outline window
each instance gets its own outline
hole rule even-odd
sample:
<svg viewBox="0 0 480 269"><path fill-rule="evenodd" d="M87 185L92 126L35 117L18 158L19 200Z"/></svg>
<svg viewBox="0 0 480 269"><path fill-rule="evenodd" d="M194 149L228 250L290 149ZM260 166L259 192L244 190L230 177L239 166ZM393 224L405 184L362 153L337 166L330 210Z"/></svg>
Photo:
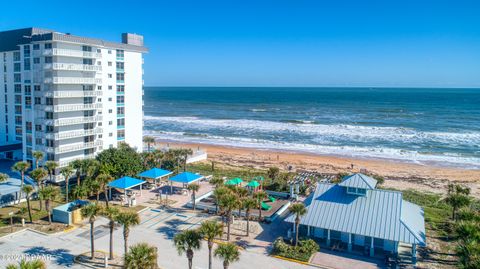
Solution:
<svg viewBox="0 0 480 269"><path fill-rule="evenodd" d="M123 59L124 55L124 51L122 50L116 50L116 55L117 59Z"/></svg>
<svg viewBox="0 0 480 269"><path fill-rule="evenodd" d="M29 133L33 132L32 131L32 122L27 121L26 124L26 131Z"/></svg>
<svg viewBox="0 0 480 269"><path fill-rule="evenodd" d="M53 105L53 98L49 97L45 98L46 101L46 105Z"/></svg>
<svg viewBox="0 0 480 269"><path fill-rule="evenodd" d="M124 115L125 108L123 107L118 107L117 110L117 115L119 116L120 115Z"/></svg>
<svg viewBox="0 0 480 269"><path fill-rule="evenodd" d="M82 46L82 51L87 52L92 52L92 47L90 46L84 46L86 45Z"/></svg>
<svg viewBox="0 0 480 269"><path fill-rule="evenodd" d="M50 139L46 139L45 142L46 146L49 147L54 147L55 145L55 141Z"/></svg>
<svg viewBox="0 0 480 269"><path fill-rule="evenodd" d="M52 63L52 57L51 56L47 56L46 58L45 56L45 61L43 62L48 63Z"/></svg>
<svg viewBox="0 0 480 269"><path fill-rule="evenodd" d="M116 73L116 78L117 82L121 81L122 83L124 80L124 75L126 74L122 73Z"/></svg>
<svg viewBox="0 0 480 269"><path fill-rule="evenodd" d="M124 93L125 89L125 86L123 85L117 85L117 93Z"/></svg>
<svg viewBox="0 0 480 269"><path fill-rule="evenodd" d="M35 125L35 131L42 131L42 126L40 125Z"/></svg>
<svg viewBox="0 0 480 269"><path fill-rule="evenodd" d="M93 91L93 85L83 85L83 91Z"/></svg>
<svg viewBox="0 0 480 269"><path fill-rule="evenodd" d="M117 96L116 98L117 104L123 104L124 102L124 96Z"/></svg>
<svg viewBox="0 0 480 269"><path fill-rule="evenodd" d="M21 93L22 92L21 87L22 89L21 84L16 84L15 83L14 88L15 93Z"/></svg>
<svg viewBox="0 0 480 269"><path fill-rule="evenodd" d="M109 137L112 137L113 135L113 133L109 133Z"/></svg>
<svg viewBox="0 0 480 269"><path fill-rule="evenodd" d="M40 105L41 103L41 97L35 97L34 101L35 105Z"/></svg>
<svg viewBox="0 0 480 269"><path fill-rule="evenodd" d="M34 59L33 57L33 63L36 64L40 64L40 58L39 57L35 57Z"/></svg>
<svg viewBox="0 0 480 269"><path fill-rule="evenodd" d="M52 44L50 43L45 43L44 45L44 49L52 49Z"/></svg>
<svg viewBox="0 0 480 269"><path fill-rule="evenodd" d="M109 90L112 90L113 88L112 84L111 86L110 84L108 87Z"/></svg>
<svg viewBox="0 0 480 269"><path fill-rule="evenodd" d="M41 91L41 89L40 85L34 85L34 91Z"/></svg>
<svg viewBox="0 0 480 269"><path fill-rule="evenodd" d="M14 61L20 61L20 52L19 51L15 51L13 54Z"/></svg>
<svg viewBox="0 0 480 269"><path fill-rule="evenodd" d="M25 95L31 95L31 86L29 85L25 85L24 89L25 91Z"/></svg>
<svg viewBox="0 0 480 269"><path fill-rule="evenodd" d="M109 121L108 124L111 125L113 124L113 121Z"/></svg>
<svg viewBox="0 0 480 269"><path fill-rule="evenodd" d="M119 119L117 119L117 126L124 126L125 124L125 119L123 118Z"/></svg>
<svg viewBox="0 0 480 269"><path fill-rule="evenodd" d="M110 113L113 113L113 111L114 110L110 109L109 108L108 113L112 114Z"/></svg>
<svg viewBox="0 0 480 269"><path fill-rule="evenodd" d="M118 130L117 133L117 139L124 139L125 137L125 130Z"/></svg>
<svg viewBox="0 0 480 269"><path fill-rule="evenodd" d="M51 133L54 132L54 126L48 125L46 127L46 131L47 133Z"/></svg>
<svg viewBox="0 0 480 269"><path fill-rule="evenodd" d="M21 64L19 63L14 63L14 72L21 72Z"/></svg>
<svg viewBox="0 0 480 269"><path fill-rule="evenodd" d="M119 71L123 71L124 69L124 62L116 62L116 69Z"/></svg>
<svg viewBox="0 0 480 269"><path fill-rule="evenodd" d="M14 82L20 83L21 81L21 74L14 74Z"/></svg>
<svg viewBox="0 0 480 269"><path fill-rule="evenodd" d="M33 44L33 50L39 50L40 49L40 45L38 44Z"/></svg>
<svg viewBox="0 0 480 269"><path fill-rule="evenodd" d="M110 97L109 96L108 101L112 101L112 98Z"/></svg>
<svg viewBox="0 0 480 269"><path fill-rule="evenodd" d="M53 112L45 112L45 115L46 119L53 119Z"/></svg>
<svg viewBox="0 0 480 269"><path fill-rule="evenodd" d="M42 139L40 138L36 138L35 140L35 144L38 145L42 145Z"/></svg>
<svg viewBox="0 0 480 269"><path fill-rule="evenodd" d="M86 65L93 65L93 60L91 59L83 59L83 64Z"/></svg>
<svg viewBox="0 0 480 269"><path fill-rule="evenodd" d="M108 78L112 78L113 77L112 74L108 74Z"/></svg>
<svg viewBox="0 0 480 269"><path fill-rule="evenodd" d="M27 57L27 58L30 57L30 46L28 45L24 45L23 50L24 54L24 58Z"/></svg>
<svg viewBox="0 0 480 269"><path fill-rule="evenodd" d="M97 86L97 90L102 90L102 86L98 85L100 86Z"/></svg>
<svg viewBox="0 0 480 269"><path fill-rule="evenodd" d="M25 60L24 58L24 70L31 70L30 62L30 58L26 58Z"/></svg>
<svg viewBox="0 0 480 269"><path fill-rule="evenodd" d="M113 52L110 50L108 50L108 54L111 54Z"/></svg>
<svg viewBox="0 0 480 269"><path fill-rule="evenodd" d="M108 64L108 66L112 66L112 62L109 61Z"/></svg>
<svg viewBox="0 0 480 269"><path fill-rule="evenodd" d="M31 96L26 96L25 99L25 104L26 108L31 108L32 106Z"/></svg>
<svg viewBox="0 0 480 269"><path fill-rule="evenodd" d="M84 104L93 104L93 97L84 97Z"/></svg>
<svg viewBox="0 0 480 269"><path fill-rule="evenodd" d="M15 95L14 100L15 104L21 104L22 100L22 96L20 95Z"/></svg>
<svg viewBox="0 0 480 269"><path fill-rule="evenodd" d="M92 117L94 112L92 111L94 110L86 110L88 111L84 111L84 117Z"/></svg>

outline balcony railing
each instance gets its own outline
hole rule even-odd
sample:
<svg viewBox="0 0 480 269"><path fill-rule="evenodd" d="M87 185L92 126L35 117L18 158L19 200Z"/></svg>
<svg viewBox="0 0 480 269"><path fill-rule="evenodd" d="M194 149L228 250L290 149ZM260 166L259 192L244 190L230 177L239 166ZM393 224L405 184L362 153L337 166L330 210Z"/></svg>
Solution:
<svg viewBox="0 0 480 269"><path fill-rule="evenodd" d="M67 118L52 120L46 120L46 123L51 125L52 124L56 126L63 126L79 124L90 123L95 122L102 121L103 117L101 116L93 116L89 117L83 117Z"/></svg>
<svg viewBox="0 0 480 269"><path fill-rule="evenodd" d="M57 154L87 149L92 148L103 145L103 143L101 140L97 140L97 141L85 143L79 143L68 145L64 145L56 147L48 147L47 146L46 151L50 153L57 153Z"/></svg>
<svg viewBox="0 0 480 269"><path fill-rule="evenodd" d="M98 65L89 65L81 64L61 63L55 63L51 64L46 64L44 65L44 69L62 70L73 71L85 71L98 72L102 71L102 67Z"/></svg>
<svg viewBox="0 0 480 269"><path fill-rule="evenodd" d="M68 160L64 161L60 161L59 163L59 167L63 167L67 166L74 161L77 160L89 159L94 158L94 154L90 154L86 155L83 156L79 157L78 157Z"/></svg>
<svg viewBox="0 0 480 269"><path fill-rule="evenodd" d="M50 133L45 135L45 138L50 139L58 140L67 139L92 135L98 134L103 132L104 131L100 128L94 128L96 129L84 130L79 130L63 132L55 133Z"/></svg>
<svg viewBox="0 0 480 269"><path fill-rule="evenodd" d="M77 104L59 105L47 106L45 107L45 111L61 112L74 111L90 110L95 109L100 109L103 107L102 103L96 103L94 104Z"/></svg>
<svg viewBox="0 0 480 269"><path fill-rule="evenodd" d="M44 50L43 55L48 56L52 55L55 56L80 57L78 58L101 58L102 54L100 53L77 50L66 49L52 48L54 49Z"/></svg>
<svg viewBox="0 0 480 269"><path fill-rule="evenodd" d="M102 96L104 92L100 91L49 91L44 94L45 97L63 98L78 97L89 97Z"/></svg>
<svg viewBox="0 0 480 269"><path fill-rule="evenodd" d="M102 79L98 78L94 78L88 77L87 78L83 77L52 77L48 78L45 78L44 83L63 84L100 84L102 83Z"/></svg>

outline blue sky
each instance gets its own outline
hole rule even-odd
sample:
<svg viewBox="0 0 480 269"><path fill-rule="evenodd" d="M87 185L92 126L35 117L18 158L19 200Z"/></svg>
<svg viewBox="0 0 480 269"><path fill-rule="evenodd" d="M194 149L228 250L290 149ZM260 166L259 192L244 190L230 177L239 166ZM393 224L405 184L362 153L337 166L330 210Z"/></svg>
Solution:
<svg viewBox="0 0 480 269"><path fill-rule="evenodd" d="M0 30L34 26L48 28L79 35L91 36L118 41L122 32L135 32L144 35L146 44L151 51L145 57L145 85L191 86L361 86L480 87L480 1L405 0L399 1L361 1L249 0L227 0L111 1L25 1L2 2L2 14L0 18Z"/></svg>

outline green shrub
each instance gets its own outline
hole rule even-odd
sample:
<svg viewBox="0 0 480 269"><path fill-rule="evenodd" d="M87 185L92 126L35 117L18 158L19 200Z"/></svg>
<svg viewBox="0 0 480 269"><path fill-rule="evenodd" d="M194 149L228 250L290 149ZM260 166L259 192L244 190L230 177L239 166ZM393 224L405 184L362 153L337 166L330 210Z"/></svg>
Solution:
<svg viewBox="0 0 480 269"><path fill-rule="evenodd" d="M274 241L273 246L272 254L280 256L287 258L308 262L311 256L315 253L320 249L318 244L314 240L310 239L305 239L299 240L299 243L297 247L286 243L281 236Z"/></svg>

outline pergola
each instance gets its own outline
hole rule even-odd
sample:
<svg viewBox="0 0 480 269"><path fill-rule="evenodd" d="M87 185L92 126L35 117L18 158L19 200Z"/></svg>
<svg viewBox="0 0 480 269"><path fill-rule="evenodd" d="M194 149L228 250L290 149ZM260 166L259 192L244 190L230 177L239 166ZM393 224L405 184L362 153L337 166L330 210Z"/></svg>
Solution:
<svg viewBox="0 0 480 269"><path fill-rule="evenodd" d="M140 196L142 193L142 185L147 182L146 181L131 177L125 176L123 177L115 180L109 183L108 182L109 192L109 199L111 199L111 192L112 188L121 189L125 191L134 187L139 186L140 186Z"/></svg>
<svg viewBox="0 0 480 269"><path fill-rule="evenodd" d="M166 170L158 168L154 168L147 170L137 175L142 178L148 178L153 179L156 184L157 182L157 180L161 180L162 178L167 177L173 173L173 172Z"/></svg>
<svg viewBox="0 0 480 269"><path fill-rule="evenodd" d="M171 193L173 194L173 182L175 182L182 183L184 186L195 182L204 178L204 176L202 175L196 174L189 172L183 172L169 179L171 183L170 185L171 189Z"/></svg>

